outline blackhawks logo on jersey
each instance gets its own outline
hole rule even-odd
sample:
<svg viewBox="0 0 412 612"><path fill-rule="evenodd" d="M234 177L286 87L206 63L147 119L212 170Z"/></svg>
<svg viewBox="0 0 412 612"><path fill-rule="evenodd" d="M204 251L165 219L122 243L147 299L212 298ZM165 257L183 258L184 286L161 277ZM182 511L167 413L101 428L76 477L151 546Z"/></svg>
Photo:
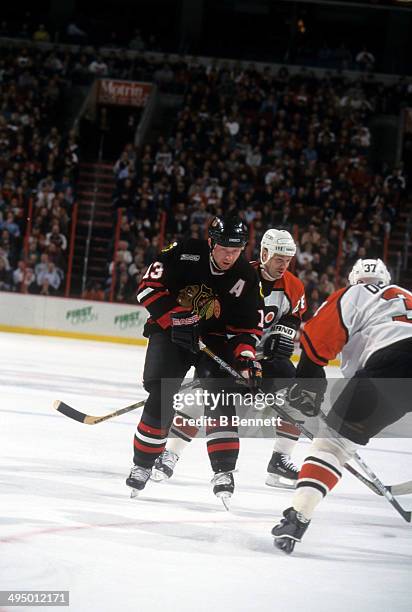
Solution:
<svg viewBox="0 0 412 612"><path fill-rule="evenodd" d="M203 318L208 319L215 315L217 319L220 315L221 310L219 301L215 297L212 290L204 284L198 285L196 284L187 286L179 291L177 301L183 308L189 308L200 317Z"/></svg>

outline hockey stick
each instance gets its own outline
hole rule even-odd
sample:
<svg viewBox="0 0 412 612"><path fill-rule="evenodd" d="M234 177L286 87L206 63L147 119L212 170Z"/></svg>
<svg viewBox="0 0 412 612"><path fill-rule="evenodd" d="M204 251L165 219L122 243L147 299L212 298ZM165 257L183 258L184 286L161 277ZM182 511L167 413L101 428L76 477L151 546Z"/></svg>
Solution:
<svg viewBox="0 0 412 612"><path fill-rule="evenodd" d="M76 409L64 402L57 399L53 404L53 407L58 411L68 417L81 423L92 425L97 424L137 409L145 405L146 400L142 400L138 402L102 416L89 415ZM182 386L180 390L185 390L197 385L199 382L196 378L195 380ZM202 345L206 348L205 352L208 354L206 345ZM234 369L231 374L237 373ZM263 359L263 355L259 358ZM215 357L219 359L217 355Z"/></svg>
<svg viewBox="0 0 412 612"><path fill-rule="evenodd" d="M355 452L354 459L356 462L365 472L369 476L370 480L361 474L352 466L345 464L344 467L352 474L367 486L374 492L384 496L402 517L407 522L411 523L412 512L404 509L395 498L390 489L384 485L359 455ZM199 345L200 350L207 354L213 360L224 370L230 374L235 378L247 384L247 380L238 372L212 351L200 340ZM281 418L292 423L309 439L313 438L312 433L308 430L299 422L292 417L278 406L275 409Z"/></svg>
<svg viewBox="0 0 412 612"><path fill-rule="evenodd" d="M142 400L138 402L128 406L102 416L97 416L89 415L78 410L59 400L56 400L53 405L56 410L68 417L81 423L92 425L97 424L120 415L124 414L142 407L146 402L146 400ZM181 386L181 390L185 390L197 386L199 382L196 378L194 380Z"/></svg>
<svg viewBox="0 0 412 612"><path fill-rule="evenodd" d="M407 495L412 494L412 480L392 485L384 485L393 495L398 496ZM383 497L383 493L374 485L372 481L365 477L352 466L349 464L345 464L345 468L354 475L360 480L374 492L379 495Z"/></svg>
<svg viewBox="0 0 412 612"><path fill-rule="evenodd" d="M357 452L356 452L353 457L356 462L365 472L369 477L374 484L381 493L398 512L402 516L406 522L411 523L412 517L412 511L408 511L404 509L394 497L392 492L385 486L371 469Z"/></svg>
<svg viewBox="0 0 412 612"><path fill-rule="evenodd" d="M396 495L396 496L412 494L412 480L408 481L394 485L388 486L388 487L392 494Z"/></svg>
<svg viewBox="0 0 412 612"><path fill-rule="evenodd" d="M93 425L134 410L141 407L145 404L146 400L143 400L118 410L102 416L97 416L89 415L78 410L59 400L57 400L53 403L53 407L59 412L72 419L85 424Z"/></svg>

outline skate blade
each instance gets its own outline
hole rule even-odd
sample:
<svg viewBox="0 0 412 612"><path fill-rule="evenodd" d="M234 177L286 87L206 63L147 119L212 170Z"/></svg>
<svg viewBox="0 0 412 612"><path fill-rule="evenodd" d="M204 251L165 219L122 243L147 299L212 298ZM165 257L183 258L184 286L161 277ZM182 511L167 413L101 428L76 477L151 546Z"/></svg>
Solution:
<svg viewBox="0 0 412 612"><path fill-rule="evenodd" d="M296 481L274 474L268 473L266 479L265 484L270 487L286 489L296 489Z"/></svg>
<svg viewBox="0 0 412 612"><path fill-rule="evenodd" d="M151 472L150 480L154 481L155 482L162 482L169 479L169 478L163 471L155 469L152 469L152 474Z"/></svg>
<svg viewBox="0 0 412 612"><path fill-rule="evenodd" d="M231 497L231 494L226 492L221 492L217 494L216 493L216 497L221 500L224 507L226 511L230 511L230 505L229 501Z"/></svg>
<svg viewBox="0 0 412 612"><path fill-rule="evenodd" d="M228 513L230 511L230 507L229 500L231 498L227 498L221 497L223 498L220 498L225 509Z"/></svg>
<svg viewBox="0 0 412 612"><path fill-rule="evenodd" d="M133 499L137 498L139 496L140 490L132 488L130 494L130 498Z"/></svg>

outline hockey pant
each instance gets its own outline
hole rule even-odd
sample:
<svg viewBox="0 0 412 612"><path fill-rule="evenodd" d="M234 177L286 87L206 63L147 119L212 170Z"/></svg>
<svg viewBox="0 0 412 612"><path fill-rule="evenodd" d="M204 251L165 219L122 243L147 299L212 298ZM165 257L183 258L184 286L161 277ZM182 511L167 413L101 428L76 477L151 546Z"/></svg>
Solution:
<svg viewBox="0 0 412 612"><path fill-rule="evenodd" d="M337 438L320 438L314 439L300 471L293 500L293 507L310 519L317 504L334 488L341 478L343 465L348 461L360 445L366 445L370 439L380 433L383 429L401 419L406 413L412 412L410 383L412 376L412 339L396 343L378 351L370 357L364 367L357 372L334 403L326 419L326 423L341 436Z"/></svg>
<svg viewBox="0 0 412 612"><path fill-rule="evenodd" d="M175 413L175 409L181 400L180 387L185 376L192 365L196 367L196 374L201 380L203 389L219 400L204 406L204 414L209 423L206 431L208 452L213 472L235 470L239 449L239 440L236 426L231 425L232 417L236 414L234 405L225 401L224 391L232 391L234 383L217 365L204 354L195 355L174 344L166 333L155 333L150 337L146 356L143 379L145 389L150 392L134 437L134 463L143 467L150 468L165 448L168 435ZM209 347L227 361L230 357L226 342L219 337L210 336L204 339ZM181 417L190 416L180 413Z"/></svg>

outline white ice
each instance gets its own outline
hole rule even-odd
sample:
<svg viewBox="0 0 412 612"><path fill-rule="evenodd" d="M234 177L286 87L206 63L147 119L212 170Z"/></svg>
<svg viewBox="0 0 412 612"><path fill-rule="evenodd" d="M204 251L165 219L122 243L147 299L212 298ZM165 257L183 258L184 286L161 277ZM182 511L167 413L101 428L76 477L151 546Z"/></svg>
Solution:
<svg viewBox="0 0 412 612"><path fill-rule="evenodd" d="M235 493L229 513L212 494L210 484L211 472L203 439L194 442L178 465L174 478L169 483L149 484L139 498L132 501L124 482L132 461L132 440L139 413L132 413L92 427L71 420L53 410L52 401L59 398L88 413L102 414L146 397L141 385L144 348L0 333L0 403L1 425L0 456L1 515L0 520L0 590L70 590L70 610L76 612L171 612L270 611L410 611L412 607L412 527L402 520L384 498L376 496L347 472L338 487L319 508L304 540L290 557L274 549L270 530L292 499L289 491L272 490L263 484L272 445L271 440L242 440ZM397 482L411 479L412 441L386 439L375 441L361 453L385 482ZM304 455L308 444L301 443L295 458L299 461ZM399 498L403 505L412 506L412 496ZM4 606L0 612L29 609Z"/></svg>

